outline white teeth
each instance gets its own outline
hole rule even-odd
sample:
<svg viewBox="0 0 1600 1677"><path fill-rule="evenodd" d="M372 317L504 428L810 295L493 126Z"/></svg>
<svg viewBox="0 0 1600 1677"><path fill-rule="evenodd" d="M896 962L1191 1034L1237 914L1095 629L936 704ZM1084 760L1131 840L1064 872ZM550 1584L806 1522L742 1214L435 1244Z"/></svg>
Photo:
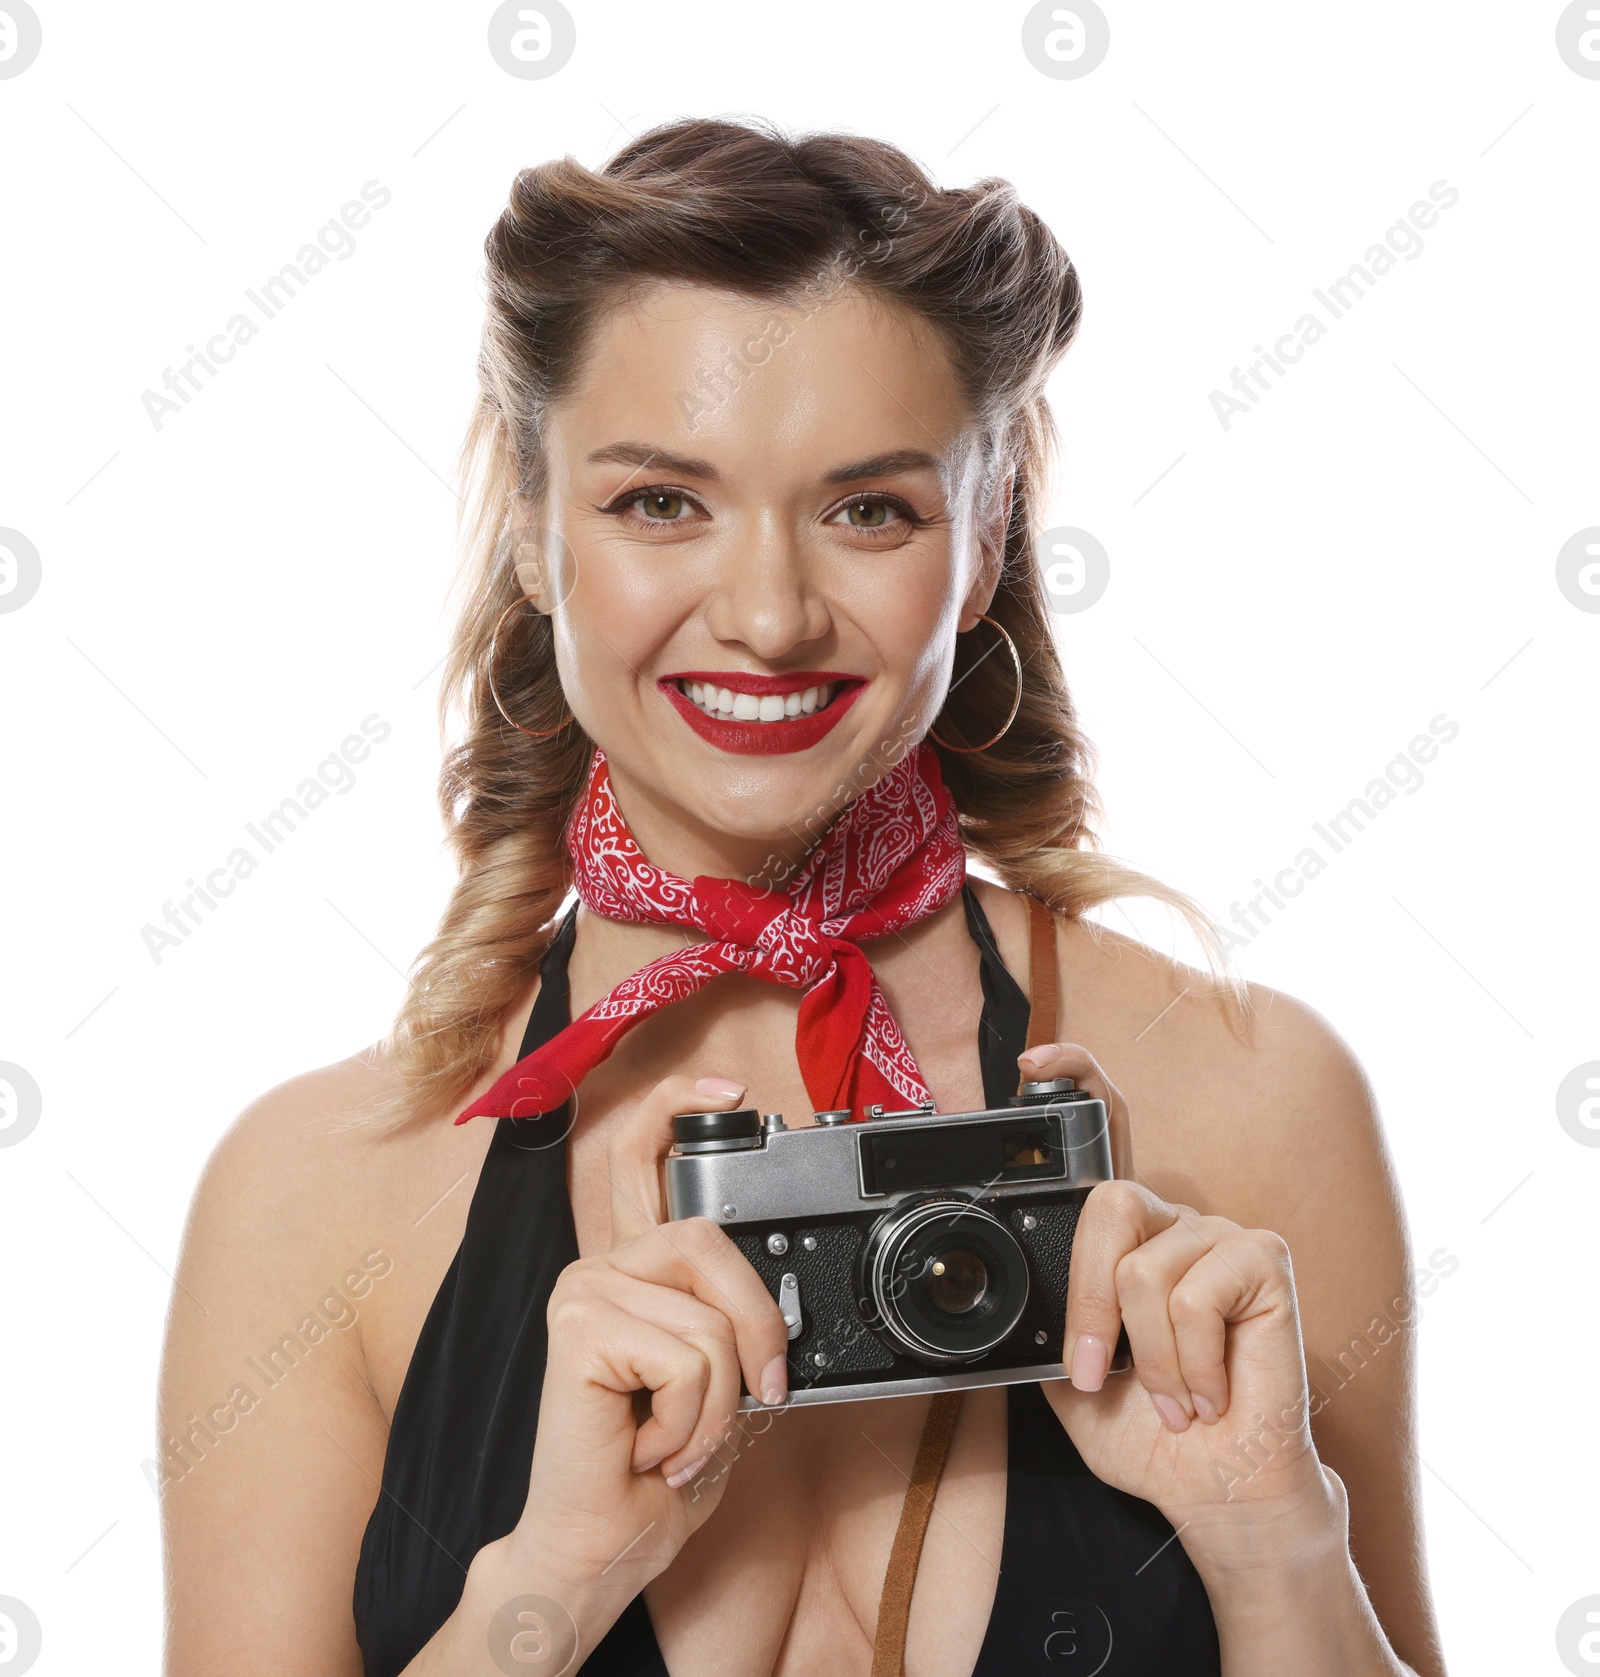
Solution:
<svg viewBox="0 0 1600 1677"><path fill-rule="evenodd" d="M721 719L767 723L812 714L828 704L835 690L833 684L823 684L783 695L753 695L694 681L686 681L679 684L681 691L702 710Z"/></svg>

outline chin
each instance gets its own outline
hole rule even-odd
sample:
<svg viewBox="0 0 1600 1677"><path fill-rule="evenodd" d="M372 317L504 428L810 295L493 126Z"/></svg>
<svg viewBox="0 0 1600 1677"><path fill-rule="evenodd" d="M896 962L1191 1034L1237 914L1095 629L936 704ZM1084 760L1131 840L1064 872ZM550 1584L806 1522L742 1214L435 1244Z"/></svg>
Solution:
<svg viewBox="0 0 1600 1677"><path fill-rule="evenodd" d="M865 735L856 750L843 741L831 749L816 748L800 754L729 756L721 761L709 761L703 752L678 757L669 788L678 800L688 799L696 816L719 831L740 839L790 844L798 833L817 839L841 808L887 771L889 762L874 763Z"/></svg>
<svg viewBox="0 0 1600 1677"><path fill-rule="evenodd" d="M820 838L839 810L891 769L918 738L868 715L864 705L821 739L801 750L725 750L678 724L648 752L657 789L714 830L745 842L767 842L787 848L799 834L813 841Z"/></svg>

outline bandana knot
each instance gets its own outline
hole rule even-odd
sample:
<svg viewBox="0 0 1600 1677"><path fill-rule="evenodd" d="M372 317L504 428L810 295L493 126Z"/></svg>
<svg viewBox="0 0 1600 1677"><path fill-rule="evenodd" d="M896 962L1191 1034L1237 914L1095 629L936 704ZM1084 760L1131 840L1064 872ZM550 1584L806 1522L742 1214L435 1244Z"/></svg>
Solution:
<svg viewBox="0 0 1600 1677"><path fill-rule="evenodd" d="M694 925L715 939L749 947L753 960L748 970L771 963L773 951L781 947L786 935L793 935L780 922L794 918L789 897L780 891L744 885L737 881L705 874L694 879L688 914Z"/></svg>

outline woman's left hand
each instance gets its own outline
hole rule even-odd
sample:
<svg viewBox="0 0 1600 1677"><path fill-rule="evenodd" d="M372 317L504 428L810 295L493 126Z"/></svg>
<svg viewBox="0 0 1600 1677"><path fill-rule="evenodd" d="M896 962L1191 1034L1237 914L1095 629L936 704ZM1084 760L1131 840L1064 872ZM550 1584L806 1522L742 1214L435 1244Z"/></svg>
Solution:
<svg viewBox="0 0 1600 1677"><path fill-rule="evenodd" d="M1255 1565L1267 1543L1342 1512L1342 1485L1320 1465L1310 1432L1308 1390L1289 1251L1280 1236L1167 1202L1137 1179L1102 1183L1087 1197L1074 1239L1070 1268L1064 1356L1072 1381L1045 1382L1042 1388L1089 1468L1101 1479L1158 1507L1175 1528L1191 1527L1184 1548L1225 1568ZM1070 1077L1105 1103L1117 1136L1119 1167L1127 1156L1125 1103L1090 1054L1078 1045L1033 1051L1020 1062L1030 1077ZM1134 1371L1107 1376L1109 1358L1125 1325Z"/></svg>

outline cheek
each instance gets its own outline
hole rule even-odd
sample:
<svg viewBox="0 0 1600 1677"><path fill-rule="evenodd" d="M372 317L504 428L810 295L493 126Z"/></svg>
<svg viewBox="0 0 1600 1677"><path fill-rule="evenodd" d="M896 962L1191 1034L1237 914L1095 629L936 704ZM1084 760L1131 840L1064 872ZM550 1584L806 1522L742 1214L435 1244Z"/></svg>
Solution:
<svg viewBox="0 0 1600 1677"><path fill-rule="evenodd" d="M556 622L559 663L564 679L575 678L586 683L612 682L645 669L695 603L693 580L683 575L683 567L669 562L649 564L635 552L623 559L609 554L601 544L577 552L573 579Z"/></svg>
<svg viewBox="0 0 1600 1677"><path fill-rule="evenodd" d="M887 673L909 692L938 677L948 659L950 635L959 605L950 568L944 555L927 554L916 563L897 568L899 572L871 577L869 586L854 588L849 613L871 641Z"/></svg>
<svg viewBox="0 0 1600 1677"><path fill-rule="evenodd" d="M941 612L914 621L908 616L897 625L897 635L891 649L885 646L885 658L893 656L895 670L908 692L919 692L943 678L949 659L949 626L945 620L945 613Z"/></svg>

